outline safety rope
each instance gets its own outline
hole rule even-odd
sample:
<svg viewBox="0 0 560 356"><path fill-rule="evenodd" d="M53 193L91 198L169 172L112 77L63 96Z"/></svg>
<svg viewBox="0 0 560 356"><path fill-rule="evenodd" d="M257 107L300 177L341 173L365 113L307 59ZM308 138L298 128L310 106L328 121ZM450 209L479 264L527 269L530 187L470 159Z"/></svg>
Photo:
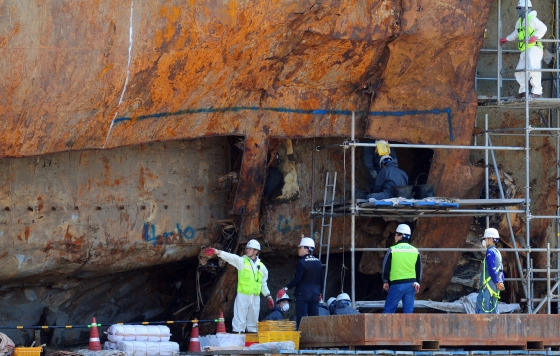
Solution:
<svg viewBox="0 0 560 356"><path fill-rule="evenodd" d="M201 289L200 284L200 264L197 268L196 273L196 288L197 306L196 311L200 311L201 307L204 307L205 305L203 301Z"/></svg>
<svg viewBox="0 0 560 356"><path fill-rule="evenodd" d="M119 322L107 324L99 323L86 324L72 325L40 325L24 326L20 325L6 326L0 326L0 329L67 329L90 328L95 326L102 327L100 326L122 325L159 325L174 324L203 323L216 323L224 320L216 319L211 319L201 320L195 319L193 320L179 320L157 321L150 322L146 321L133 323L129 323Z"/></svg>

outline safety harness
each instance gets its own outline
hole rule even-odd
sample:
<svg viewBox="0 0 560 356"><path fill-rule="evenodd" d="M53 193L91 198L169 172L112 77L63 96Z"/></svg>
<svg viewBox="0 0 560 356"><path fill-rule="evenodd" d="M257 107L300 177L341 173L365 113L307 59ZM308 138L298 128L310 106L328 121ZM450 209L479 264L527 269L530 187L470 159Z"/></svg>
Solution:
<svg viewBox="0 0 560 356"><path fill-rule="evenodd" d="M491 279L491 276L487 276L486 271L487 271L486 258L484 258L483 263L482 285L481 290L487 289L489 293L491 298L494 297L496 302L492 304L492 298L489 304L491 307L490 311L485 309L484 292L482 298L481 308L484 312L489 313L493 312L496 308L498 304L497 302L500 298L500 291L493 289L490 283ZM501 270L502 262L500 257L499 261L499 265L495 267L498 272Z"/></svg>

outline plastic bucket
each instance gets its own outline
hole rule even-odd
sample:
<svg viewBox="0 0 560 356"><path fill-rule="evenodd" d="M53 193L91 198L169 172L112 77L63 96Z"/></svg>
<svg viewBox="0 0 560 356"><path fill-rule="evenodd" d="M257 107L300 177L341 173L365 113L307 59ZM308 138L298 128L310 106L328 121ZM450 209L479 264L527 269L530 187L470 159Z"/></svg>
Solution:
<svg viewBox="0 0 560 356"><path fill-rule="evenodd" d="M413 186L409 185L405 186L397 186L393 187L393 191L396 197L401 197L407 199L412 199L413 197Z"/></svg>
<svg viewBox="0 0 560 356"><path fill-rule="evenodd" d="M418 178L424 175L426 176L426 181L428 176L426 173L422 173L417 176L416 181L414 187L414 198L419 200L422 199L435 196L434 195L434 189L433 185L429 184L418 184Z"/></svg>

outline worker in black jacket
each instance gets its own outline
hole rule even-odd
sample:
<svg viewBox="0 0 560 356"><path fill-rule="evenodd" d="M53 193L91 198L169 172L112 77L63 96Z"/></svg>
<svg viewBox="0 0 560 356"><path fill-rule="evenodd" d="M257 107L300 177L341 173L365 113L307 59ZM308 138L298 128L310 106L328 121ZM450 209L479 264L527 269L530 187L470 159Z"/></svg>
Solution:
<svg viewBox="0 0 560 356"><path fill-rule="evenodd" d="M298 328L302 317L307 316L315 316L319 315L318 308L322 277L322 265L319 259L312 254L315 247L314 240L308 237L303 236L298 247L298 255L301 257L296 267L294 278L282 289L278 293L285 292L288 288L296 287L295 295L296 305L296 328Z"/></svg>

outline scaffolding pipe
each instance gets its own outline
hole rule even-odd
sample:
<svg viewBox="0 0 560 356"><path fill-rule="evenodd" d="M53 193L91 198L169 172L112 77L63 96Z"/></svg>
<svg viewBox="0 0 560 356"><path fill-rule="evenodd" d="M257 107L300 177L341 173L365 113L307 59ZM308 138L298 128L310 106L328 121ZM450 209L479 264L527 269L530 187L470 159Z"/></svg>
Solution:
<svg viewBox="0 0 560 356"><path fill-rule="evenodd" d="M551 301L552 297L551 282L551 264L550 247L550 243L548 243L547 246L547 270L546 274L547 282L547 292L548 290L547 296L548 300L547 307L547 313L551 315ZM538 313L538 308L537 311Z"/></svg>
<svg viewBox="0 0 560 356"><path fill-rule="evenodd" d="M530 196L530 150L529 152L530 144L530 134L531 128L529 118L529 101L526 99L525 108L525 164L525 199L526 203L525 207L526 213L526 246L530 246L530 227L531 223ZM526 58L526 70L525 74L526 88L529 89L527 65L527 55ZM534 296L533 288L529 288L530 294L526 295L531 301ZM530 253L528 250L526 258L527 264L532 264ZM531 279L532 275L528 272L527 277L527 285L531 287ZM528 304L528 312L533 314L533 301ZM528 48L528 43L526 38L526 48Z"/></svg>
<svg viewBox="0 0 560 356"><path fill-rule="evenodd" d="M451 145L440 145L418 144L405 144L391 143L391 147L400 148L420 148L443 149L457 149L478 150L482 150L490 148L485 146L473 146ZM513 151L520 151L525 150L525 147L496 146L491 148L496 150ZM350 145L358 147L362 147L375 146L375 143L363 143L355 142ZM351 143L345 142L340 146L349 146Z"/></svg>
<svg viewBox="0 0 560 356"><path fill-rule="evenodd" d="M355 151L355 145L352 145L351 148L351 248L351 263L352 267L351 272L351 293L352 297L351 304L354 309L355 307L355 300L356 302L355 293L355 237L355 222L356 218L355 213ZM351 134L351 139L354 144L355 142L355 113L356 112L352 111Z"/></svg>
<svg viewBox="0 0 560 356"><path fill-rule="evenodd" d="M518 131L522 132L526 131L524 127L518 127L516 128L503 128L491 130L490 131L491 134L495 133L512 132ZM560 128L544 127L533 127L531 131L531 132L535 131L536 132L541 131L545 131L549 132L549 134L545 136L550 136L551 132L560 130Z"/></svg>
<svg viewBox="0 0 560 356"><path fill-rule="evenodd" d="M311 201L310 206L313 207L314 203L315 187L314 189L315 181L315 166L314 168L315 153L316 149L312 149L311 156ZM314 239L315 237L314 228L314 224L313 220L315 219L310 219L310 237ZM315 147L315 137L313 140L313 147ZM319 257L321 252L322 251L319 251Z"/></svg>
<svg viewBox="0 0 560 356"><path fill-rule="evenodd" d="M424 247L417 247L417 250L424 252L478 252L482 253L486 250L482 248L470 248L466 247L460 248L446 247L448 248ZM499 251L504 252L540 252L544 253L548 251L553 252L560 252L560 248L554 248L549 250L546 248L499 248ZM387 251L387 248L375 247L377 248L355 248L355 251L372 252L380 252ZM536 271L544 272L547 270L545 269Z"/></svg>
<svg viewBox="0 0 560 356"><path fill-rule="evenodd" d="M560 180L560 137L557 133L555 142L556 144L556 194L557 202L555 231L556 233L556 246L560 248ZM556 280L560 282L560 256L557 254L556 261ZM556 123L557 129L560 129L560 110L556 109ZM558 0L556 0L556 10L555 14L557 21L560 20L558 17ZM556 313L560 315L560 303L557 303L556 309ZM559 87L558 82L556 82L556 93L558 98L558 91ZM555 61L555 65L558 66L558 61ZM556 32L559 32L557 25L556 27Z"/></svg>
<svg viewBox="0 0 560 356"><path fill-rule="evenodd" d="M560 212L558 208L560 204L560 137L557 132L556 137L556 211L556 247L560 247ZM557 22L560 21L560 15L558 7L560 5L558 0L555 0L554 5L554 38L560 38L560 29ZM556 79L553 83L554 98L560 98L560 86L558 80L558 75L556 75ZM556 255L556 280L560 281L560 256ZM560 130L560 111L557 107L556 112L556 130ZM555 58L558 59L558 55L560 54L560 47L555 43L554 48L556 52ZM554 60L554 69L560 69L560 66L558 60ZM556 308L556 313L560 313L560 307L557 303ZM555 286L559 286L557 282Z"/></svg>
<svg viewBox="0 0 560 356"><path fill-rule="evenodd" d="M489 169L488 160L489 150L485 148L484 153L484 162L485 184L485 198L489 200ZM489 146L488 123L488 114L485 114L484 128L485 136L485 147ZM487 215L485 219L486 223L486 228L489 228L489 216Z"/></svg>
<svg viewBox="0 0 560 356"><path fill-rule="evenodd" d="M498 20L497 23L497 42L498 40L497 47L498 54L497 71L497 76L498 80L497 85L497 98L498 104L501 100L501 94L502 80L503 80L501 71L502 65L502 47L499 42L502 37L502 33L501 10L501 0L498 0L497 9Z"/></svg>
<svg viewBox="0 0 560 356"><path fill-rule="evenodd" d="M505 199L505 195L503 189L501 181L500 173L498 167L493 149L491 152L494 170L496 174L499 189L500 197L501 199ZM517 242L514 234L510 217L508 212L505 214L512 244L515 249L517 246ZM518 252L515 252L515 257L518 270L522 272L522 264ZM522 284L525 295L525 297L528 297L528 290L526 282L527 281L523 281ZM488 138L488 143L486 144L492 145L490 138Z"/></svg>

